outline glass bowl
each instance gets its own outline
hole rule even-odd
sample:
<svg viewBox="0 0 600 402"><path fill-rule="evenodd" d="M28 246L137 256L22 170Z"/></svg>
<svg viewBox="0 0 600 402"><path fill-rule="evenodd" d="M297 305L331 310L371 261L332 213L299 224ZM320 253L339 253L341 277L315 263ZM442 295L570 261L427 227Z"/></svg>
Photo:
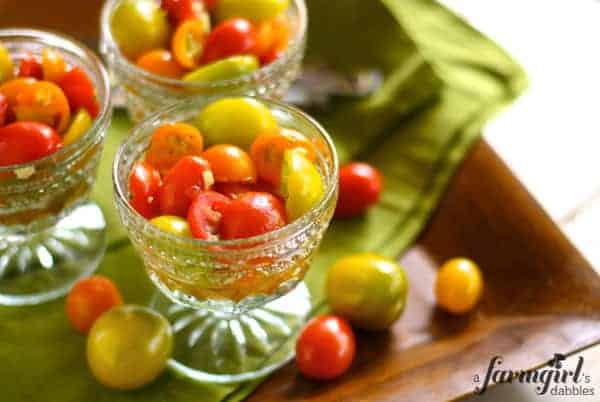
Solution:
<svg viewBox="0 0 600 402"><path fill-rule="evenodd" d="M232 92L263 96L271 98L281 98L300 73L305 49L307 25L307 12L304 0L291 0L288 15L291 26L290 44L285 53L275 61L251 74L235 79L207 83L197 82L186 82L157 75L140 68L122 55L110 29L110 22L115 9L124 0L107 0L104 5L101 18L101 38L100 49L107 63L113 84L116 102L121 103L126 107L132 119L137 122L164 106L197 96L213 96Z"/></svg>
<svg viewBox="0 0 600 402"><path fill-rule="evenodd" d="M205 241L177 236L160 230L136 212L129 204L128 178L132 165L143 157L154 129L168 122L190 121L204 106L218 98L182 101L157 113L136 126L119 148L113 169L116 203L122 221L151 279L165 297L157 296L153 305L172 321L177 340L172 368L197 380L225 383L247 380L264 376L287 362L294 354L294 334L303 324L311 308L310 297L302 281L333 215L337 198L338 168L336 151L330 138L321 126L301 111L273 100L258 98L270 108L281 126L298 130L313 142L318 152L317 164L324 181L326 194L318 206L297 220L278 230L248 239L221 241Z"/></svg>
<svg viewBox="0 0 600 402"><path fill-rule="evenodd" d="M91 128L76 142L45 158L29 163L0 168L0 304L11 305L38 304L64 295L75 281L95 270L103 256L105 245L105 222L101 210L87 200L95 179L105 134L111 118L109 83L107 73L96 55L83 45L69 38L51 33L25 29L1 29L0 42L6 47L16 63L28 53L39 55L44 47L56 49L63 54L68 63L79 66L87 72L95 85L101 111Z"/></svg>

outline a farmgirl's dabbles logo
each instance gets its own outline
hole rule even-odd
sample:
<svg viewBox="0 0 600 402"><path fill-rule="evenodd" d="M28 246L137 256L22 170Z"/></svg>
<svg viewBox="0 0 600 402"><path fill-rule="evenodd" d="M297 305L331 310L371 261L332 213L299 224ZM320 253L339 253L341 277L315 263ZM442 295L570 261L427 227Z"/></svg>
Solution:
<svg viewBox="0 0 600 402"><path fill-rule="evenodd" d="M500 356L495 356L491 360L484 378L481 378L478 374L474 376L473 380L476 385L475 393L480 395L486 392L490 385L505 383L519 383L534 384L537 395L568 396L592 396L596 395L596 391L594 387L590 385L592 381L591 376L584 373L584 357L579 357L575 368L571 369L564 367L562 362L566 359L566 356L559 354L555 354L553 359L549 361L547 365L540 369L526 371L505 369L501 367L504 359Z"/></svg>

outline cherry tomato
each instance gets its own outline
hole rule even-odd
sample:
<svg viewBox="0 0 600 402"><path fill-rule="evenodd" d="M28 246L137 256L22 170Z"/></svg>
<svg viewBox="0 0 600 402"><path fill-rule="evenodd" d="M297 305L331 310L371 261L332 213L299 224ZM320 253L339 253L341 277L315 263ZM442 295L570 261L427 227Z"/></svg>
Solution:
<svg viewBox="0 0 600 402"><path fill-rule="evenodd" d="M93 123L93 121L90 115L86 109L79 109L73 118L69 127L63 136L63 142L65 146L71 144L75 142L80 138L89 130Z"/></svg>
<svg viewBox="0 0 600 402"><path fill-rule="evenodd" d="M206 240L215 239L218 232L223 212L227 206L231 203L230 199L223 195L212 191L205 191L199 193L194 199L189 209L187 218L192 233L195 238Z"/></svg>
<svg viewBox="0 0 600 402"><path fill-rule="evenodd" d="M25 163L40 159L56 152L63 146L61 138L53 128L43 123L31 122L16 122L0 128L0 166L6 166Z"/></svg>
<svg viewBox="0 0 600 402"><path fill-rule="evenodd" d="M165 177L163 187L159 195L160 209L162 214L186 217L191 202L199 192L210 189L214 183L214 179L208 162L202 158L195 156L187 156L180 159L173 167Z"/></svg>
<svg viewBox="0 0 600 402"><path fill-rule="evenodd" d="M283 162L281 184L281 192L284 196L287 215L288 219L292 221L300 217L318 205L324 195L324 186L322 178L314 163L307 159L304 152L297 148L285 150L283 157Z"/></svg>
<svg viewBox="0 0 600 402"><path fill-rule="evenodd" d="M285 209L282 202L276 197L268 193L253 192L240 195L239 198L233 200L223 211L219 232L222 238L227 240L234 239L246 238L263 234L280 228L286 225Z"/></svg>
<svg viewBox="0 0 600 402"><path fill-rule="evenodd" d="M168 14L171 21L175 26L187 20L204 18L205 12L205 8L204 3L200 0L161 0L161 6Z"/></svg>
<svg viewBox="0 0 600 402"><path fill-rule="evenodd" d="M68 99L70 107L74 110L85 108L94 119L99 115L99 106L96 97L96 90L89 76L79 67L74 67L60 79L59 84Z"/></svg>
<svg viewBox="0 0 600 402"><path fill-rule="evenodd" d="M220 144L211 147L204 152L203 156L209 163L214 176L215 182L249 182L251 183L256 181L256 171L253 163L249 155L244 151L238 147L232 145Z"/></svg>
<svg viewBox="0 0 600 402"><path fill-rule="evenodd" d="M92 277L78 281L68 295L66 302L66 307L67 315L72 325L82 333L87 334L94 323L103 313L115 306L123 303L121 295L118 289L110 279L100 276L92 276Z"/></svg>
<svg viewBox="0 0 600 402"><path fill-rule="evenodd" d="M43 79L43 72L41 63L37 59L32 53L28 53L19 61L19 68L18 77L22 78L31 77L39 80Z"/></svg>
<svg viewBox="0 0 600 402"><path fill-rule="evenodd" d="M64 132L68 127L70 120L70 109L68 101L62 89L55 84L48 81L38 81L31 85L24 87L22 92L17 95L14 111L18 121L28 121L44 123L54 128L60 133Z"/></svg>
<svg viewBox="0 0 600 402"><path fill-rule="evenodd" d="M138 161L133 166L130 174L129 181L130 193L131 197L130 204L135 210L147 219L151 219L160 214L159 201L159 196L162 184L161 176L158 171L153 166L146 162L142 161Z"/></svg>
<svg viewBox="0 0 600 402"><path fill-rule="evenodd" d="M149 149L146 154L145 159L156 168L164 175L184 156L201 156L204 148L204 142L202 134L193 126L185 123L169 123L161 126L153 133Z"/></svg>
<svg viewBox="0 0 600 402"><path fill-rule="evenodd" d="M394 261L372 253L361 253L345 257L339 260L328 270L326 283L327 297L331 309L337 314L349 320L353 326L368 330L381 330L389 327L398 319L405 309L408 290L408 279L403 269Z"/></svg>
<svg viewBox="0 0 600 402"><path fill-rule="evenodd" d="M303 135L296 131L284 128L275 130L267 131L261 134L256 138L251 147L251 156L256 166L257 172L260 178L278 187L280 183L284 151L288 149L298 148L305 151L305 155L309 160L314 161L316 157L313 144Z"/></svg>
<svg viewBox="0 0 600 402"><path fill-rule="evenodd" d="M235 18L223 22L217 25L207 37L202 58L202 64L210 63L231 56L245 54L251 54L256 42L255 30L252 24L247 20L239 18Z"/></svg>
<svg viewBox="0 0 600 402"><path fill-rule="evenodd" d="M269 64L267 63L263 63L263 59L269 59L273 53L282 53L287 49L290 35L290 29L289 22L286 16L281 15L269 20L265 21L259 24L256 30L256 43L253 52L261 61L261 64Z"/></svg>
<svg viewBox="0 0 600 402"><path fill-rule="evenodd" d="M204 44L207 39L207 28L205 23L201 20L187 20L180 24L172 38L171 48L174 58L179 64L187 69L195 69L200 65L204 49Z"/></svg>
<svg viewBox="0 0 600 402"><path fill-rule="evenodd" d="M190 237L192 236L188 222L184 219L180 217L167 215L163 215L152 219L151 223L159 228L164 231L173 234L184 237Z"/></svg>
<svg viewBox="0 0 600 402"><path fill-rule="evenodd" d="M219 20L223 20L236 17L246 18L254 22L259 22L272 19L281 14L288 8L289 0L219 0L216 10L216 15Z"/></svg>
<svg viewBox="0 0 600 402"><path fill-rule="evenodd" d="M0 43L0 84L7 81L14 79L14 66L11 55L5 47Z"/></svg>
<svg viewBox="0 0 600 402"><path fill-rule="evenodd" d="M212 11L215 10L215 9L218 4L219 0L203 0L204 5L205 7L208 11Z"/></svg>
<svg viewBox="0 0 600 402"><path fill-rule="evenodd" d="M331 380L345 373L351 365L355 355L355 338L351 327L344 319L329 315L324 315L311 320L300 333L296 346L296 364L301 373L310 378L321 380Z"/></svg>
<svg viewBox="0 0 600 402"><path fill-rule="evenodd" d="M18 78L6 82L0 86L0 93L4 94L6 97L10 108L14 108L17 103L17 96L31 86L37 82L37 80L33 78Z"/></svg>
<svg viewBox="0 0 600 402"><path fill-rule="evenodd" d="M438 305L449 312L456 314L461 314L466 313L473 309L479 301L483 293L483 281L481 272L478 266L471 260L464 258L456 258L445 263L440 270L437 275L435 286L435 291Z"/></svg>
<svg viewBox="0 0 600 402"><path fill-rule="evenodd" d="M252 73L259 69L260 66L257 58L253 56L247 56L232 56L209 64L201 67L183 76L182 80L188 82L215 82L227 80L232 80Z"/></svg>
<svg viewBox="0 0 600 402"><path fill-rule="evenodd" d="M260 61L261 65L263 66L268 65L272 63L278 59L285 53L285 49L280 49L274 48L262 55L261 54Z"/></svg>
<svg viewBox="0 0 600 402"><path fill-rule="evenodd" d="M383 187L383 183L381 175L378 170L369 164L357 162L353 162L341 167L339 174L339 196L335 213L335 216L341 218L352 217L363 213L370 207L378 202Z"/></svg>
<svg viewBox="0 0 600 402"><path fill-rule="evenodd" d="M225 182L215 184L214 190L230 198L239 198L239 196L245 193L252 192L263 192L276 193L276 192L272 185L263 181L258 181L255 183L237 183L233 182L229 183Z"/></svg>
<svg viewBox="0 0 600 402"><path fill-rule="evenodd" d="M168 48L170 33L170 25L165 11L153 0L123 0L114 11L111 22L111 31L122 53L127 57L133 60L137 60L140 55L148 51L155 49Z"/></svg>
<svg viewBox="0 0 600 402"><path fill-rule="evenodd" d="M41 60L43 75L43 79L47 81L58 82L64 75L68 70L67 64L62 55L58 52L48 48L42 50L41 56Z"/></svg>
<svg viewBox="0 0 600 402"><path fill-rule="evenodd" d="M241 97L220 99L208 105L201 111L196 120L196 124L204 135L207 143L211 145L224 143L238 146L244 149L248 149L256 137L264 131L277 129L277 123L270 109L256 99Z"/></svg>
<svg viewBox="0 0 600 402"><path fill-rule="evenodd" d="M129 305L123 305L114 308L102 315L92 327L87 340L87 360L92 373L100 383L108 387L123 390L136 389L148 384L158 377L166 367L167 362L171 355L173 347L173 336L170 324L163 316L145 307Z"/></svg>
<svg viewBox="0 0 600 402"><path fill-rule="evenodd" d="M137 60L136 64L140 67L152 73L163 76L176 79L185 74L186 70L179 65L173 57L170 51L162 49L156 49L145 53Z"/></svg>
<svg viewBox="0 0 600 402"><path fill-rule="evenodd" d="M7 97L2 93L0 91L0 127L4 126L8 121L9 117L8 115L9 113L9 106Z"/></svg>

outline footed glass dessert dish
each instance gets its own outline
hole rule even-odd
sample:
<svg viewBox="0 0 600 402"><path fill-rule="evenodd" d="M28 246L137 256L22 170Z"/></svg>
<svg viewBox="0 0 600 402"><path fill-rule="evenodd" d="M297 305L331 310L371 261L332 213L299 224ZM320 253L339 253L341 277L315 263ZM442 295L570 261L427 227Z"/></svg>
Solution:
<svg viewBox="0 0 600 402"><path fill-rule="evenodd" d="M56 153L29 163L0 167L0 304L9 305L38 304L64 295L79 278L88 275L96 269L103 255L105 247L105 222L101 210L87 199L94 183L105 135L111 116L108 77L99 59L89 50L82 45L68 38L40 31L20 29L2 29L0 33L0 42L6 48L17 65L22 58L40 54L47 47L61 53L69 65L78 66L86 72L93 82L100 108L99 113L92 126L76 142L65 146Z"/></svg>
<svg viewBox="0 0 600 402"><path fill-rule="evenodd" d="M337 197L338 167L337 156L331 139L321 126L299 110L275 101L260 99L272 112L280 126L300 131L313 143L318 155L315 162L323 181L325 190L322 200L307 213L279 229L258 236L233 240L202 240L175 235L161 230L135 211L131 206L128 182L132 166L144 156L155 128L169 122L191 121L205 105L219 98L209 98L183 102L160 111L136 126L121 146L115 159L113 174L116 202L122 221L153 282L159 290L152 303L153 307L169 318L176 334L176 345L170 367L179 373L196 380L220 383L229 383L254 379L270 373L294 357L295 334L304 323L311 309L310 295L302 281L333 215Z"/></svg>

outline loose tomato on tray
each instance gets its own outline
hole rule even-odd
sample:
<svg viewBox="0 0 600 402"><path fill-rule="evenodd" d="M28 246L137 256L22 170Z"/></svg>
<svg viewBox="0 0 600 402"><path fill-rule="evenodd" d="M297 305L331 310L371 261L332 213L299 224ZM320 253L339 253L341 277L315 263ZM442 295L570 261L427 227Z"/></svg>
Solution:
<svg viewBox="0 0 600 402"><path fill-rule="evenodd" d="M345 165L340 168L339 177L339 194L338 201L335 213L335 217L346 218L353 217L361 214L367 211L369 207L377 203L381 194L383 187L383 181L381 175L378 170L369 164L357 162L353 162Z"/></svg>
<svg viewBox="0 0 600 402"><path fill-rule="evenodd" d="M455 258L445 263L441 268L437 275L435 285L435 292L438 305L445 310L454 314L462 314L473 310L482 297L484 287L482 274L478 266L471 260L464 258Z"/></svg>
<svg viewBox="0 0 600 402"><path fill-rule="evenodd" d="M67 315L72 325L82 333L87 334L94 323L103 313L115 306L123 303L121 294L112 281L107 278L100 276L95 276L81 280L75 284L69 293L66 303L66 307Z"/></svg>

